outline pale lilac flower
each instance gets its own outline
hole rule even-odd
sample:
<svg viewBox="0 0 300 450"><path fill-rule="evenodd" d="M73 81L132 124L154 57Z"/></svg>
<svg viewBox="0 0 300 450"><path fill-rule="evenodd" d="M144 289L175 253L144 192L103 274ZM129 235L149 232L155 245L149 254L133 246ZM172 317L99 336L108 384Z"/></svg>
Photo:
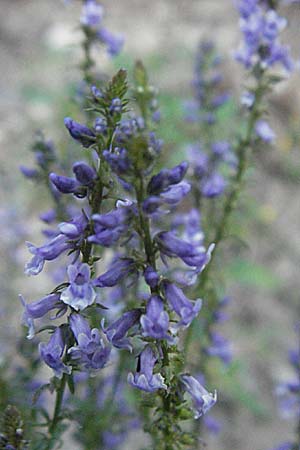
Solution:
<svg viewBox="0 0 300 450"><path fill-rule="evenodd" d="M188 392L192 399L194 408L195 418L196 419L200 418L202 415L206 414L209 409L214 406L217 400L217 393L211 394L201 385L197 379L189 375L182 375L181 380L184 385L186 391Z"/></svg>
<svg viewBox="0 0 300 450"><path fill-rule="evenodd" d="M207 251L202 245L195 245L191 243L181 239L172 232L168 232L164 231L159 233L155 235L155 240L162 254L171 257L178 257L182 259L188 266L195 267L199 273L201 272L210 259L212 249L209 248Z"/></svg>
<svg viewBox="0 0 300 450"><path fill-rule="evenodd" d="M40 343L39 346L40 356L49 367L53 369L55 376L59 378L62 378L63 373L70 374L71 372L71 367L65 365L62 360L65 345L63 339L61 329L58 327L51 336L48 343Z"/></svg>
<svg viewBox="0 0 300 450"><path fill-rule="evenodd" d="M241 98L241 104L246 107L250 109L253 105L255 100L255 96L252 92L246 91L242 93Z"/></svg>
<svg viewBox="0 0 300 450"><path fill-rule="evenodd" d="M91 330L88 321L79 314L72 314L70 317L70 326L78 345L68 349L68 352L75 361L83 368L89 370L95 370L102 369L107 364L111 350L110 346L106 345L101 337L99 330L95 328Z"/></svg>
<svg viewBox="0 0 300 450"><path fill-rule="evenodd" d="M188 327L191 323L193 319L197 316L202 306L202 299L197 299L194 303L186 297L181 289L173 283L170 283L169 281L165 281L162 283L166 297L166 298L171 309L179 316L180 320L176 325L176 328L181 327Z"/></svg>
<svg viewBox="0 0 300 450"><path fill-rule="evenodd" d="M106 28L102 28L97 32L97 36L99 40L103 42L107 47L107 51L110 56L115 56L119 54L124 44L124 37L120 34L115 34L111 32L107 29Z"/></svg>
<svg viewBox="0 0 300 450"><path fill-rule="evenodd" d="M223 362L226 365L230 364L232 360L232 350L230 341L224 338L221 334L216 332L212 332L210 337L211 341L210 345L206 348L206 351L208 355L220 358Z"/></svg>
<svg viewBox="0 0 300 450"><path fill-rule="evenodd" d="M29 242L26 243L30 253L33 254L33 258L25 266L25 274L30 275L37 275L42 271L44 264L46 260L50 261L55 259L61 254L72 247L72 244L68 242L66 236L60 234L41 247L37 247Z"/></svg>
<svg viewBox="0 0 300 450"><path fill-rule="evenodd" d="M70 306L77 311L82 310L94 303L96 296L90 276L90 268L87 263L81 264L69 265L67 270L70 284L67 288L62 291L61 296L61 300L66 304Z"/></svg>
<svg viewBox="0 0 300 450"><path fill-rule="evenodd" d="M138 369L135 374L131 373L128 374L128 382L133 386L141 390L148 392L154 392L159 389L168 389L164 382L164 379L160 373L153 374L153 370L157 359L154 354L150 346L148 345L143 350L139 357Z"/></svg>
<svg viewBox="0 0 300 450"><path fill-rule="evenodd" d="M80 20L82 24L82 25L87 26L93 28L98 27L101 23L103 16L103 7L99 4L98 4L96 0L86 0L83 6Z"/></svg>
<svg viewBox="0 0 300 450"><path fill-rule="evenodd" d="M21 164L19 168L21 172L26 178L33 179L34 179L38 177L38 170L34 168L29 168Z"/></svg>
<svg viewBox="0 0 300 450"><path fill-rule="evenodd" d="M35 336L34 319L41 318L50 311L54 309L60 310L57 316L58 318L66 312L66 307L61 303L60 298L60 294L49 294L41 299L31 303L26 303L24 298L21 294L19 297L24 308L24 312L22 318L22 323L28 327L28 333L27 338L31 339Z"/></svg>
<svg viewBox="0 0 300 450"><path fill-rule="evenodd" d="M115 261L108 270L108 271L101 275L93 281L94 286L103 288L104 287L112 287L116 285L125 278L132 274L136 274L137 272L135 265L135 261L131 258L123 258Z"/></svg>
<svg viewBox="0 0 300 450"><path fill-rule="evenodd" d="M171 336L168 334L169 326L169 318L168 314L164 309L164 304L162 298L156 295L152 295L147 302L146 310L146 314L141 316L140 320L143 330L143 336L148 337L155 339L165 339L170 340Z"/></svg>
<svg viewBox="0 0 300 450"><path fill-rule="evenodd" d="M133 216L133 208L131 203L121 206L107 213L103 214L94 214L92 218L94 222L94 229L95 233L88 238L89 242L109 247L116 243L117 241L129 231L129 227L131 220Z"/></svg>
<svg viewBox="0 0 300 450"><path fill-rule="evenodd" d="M220 195L224 192L226 186L226 182L224 178L220 173L216 172L214 172L203 182L201 190L204 196L209 198L213 198Z"/></svg>
<svg viewBox="0 0 300 450"><path fill-rule="evenodd" d="M104 318L102 321L101 325L104 332L109 342L113 345L118 348L126 349L130 351L132 350L132 347L130 341L126 336L129 330L136 324L137 324L141 315L141 311L138 309L134 309L124 313L119 319L118 319L106 328L104 326Z"/></svg>
<svg viewBox="0 0 300 450"><path fill-rule="evenodd" d="M266 121L261 119L256 122L255 127L255 131L258 137L262 139L264 142L269 143L273 143L276 137L275 133L274 132Z"/></svg>

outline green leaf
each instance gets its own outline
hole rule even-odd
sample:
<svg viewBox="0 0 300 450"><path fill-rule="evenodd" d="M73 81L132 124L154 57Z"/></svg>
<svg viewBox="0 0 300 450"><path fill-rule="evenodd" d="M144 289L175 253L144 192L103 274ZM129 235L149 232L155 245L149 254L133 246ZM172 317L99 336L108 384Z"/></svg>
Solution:
<svg viewBox="0 0 300 450"><path fill-rule="evenodd" d="M106 94L110 99L118 98L123 99L127 91L128 86L127 85L127 72L125 69L121 69L116 73L118 74L114 75L110 83L109 84Z"/></svg>

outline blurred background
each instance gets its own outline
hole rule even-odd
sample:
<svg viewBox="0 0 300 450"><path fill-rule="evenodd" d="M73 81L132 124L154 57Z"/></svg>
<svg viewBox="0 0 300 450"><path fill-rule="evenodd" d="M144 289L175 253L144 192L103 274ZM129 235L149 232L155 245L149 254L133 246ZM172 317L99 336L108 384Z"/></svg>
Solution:
<svg viewBox="0 0 300 450"><path fill-rule="evenodd" d="M235 361L229 372L224 370L218 388L224 430L218 438L208 438L208 450L265 450L290 438L294 423L283 420L278 414L274 391L276 383L288 378L292 370L288 364L288 351L299 343L293 327L300 317L299 296L300 234L300 74L298 69L289 81L281 83L270 99L271 115L270 122L278 137L275 148L263 147L254 156L255 168L249 171L247 189L241 204L246 246L239 247L233 258L227 258L224 270L227 277L228 294L232 299L230 310L231 319L224 327L224 334L233 341ZM36 232L40 229L38 214L44 209L45 193L23 178L19 171L19 164L32 165L32 155L29 150L34 132L40 128L57 143L69 140L63 125L63 118L74 110L72 98L80 78L79 68L81 34L78 25L80 14L80 1L67 4L59 0L0 0L0 99L0 211L1 231L0 238L1 346L0 361L10 352L16 336L20 334L20 319L22 311L17 298L19 292L27 293L29 298L38 298L50 282L41 275L35 284L23 275L23 265L29 259L24 240L37 242ZM125 37L124 52L112 62L100 48L95 54L99 67L111 74L118 66L132 67L134 59L143 59L152 83L160 89L164 128L162 135L177 162L186 141L183 107L184 100L191 97L191 82L193 75L193 59L199 39L203 37L212 39L224 60L225 83L238 99L244 74L233 59L233 52L239 43L238 17L232 0L108 0L102 2L106 11L106 24L113 31L121 32ZM282 11L291 21L285 36L296 59L300 58L300 5L285 6ZM229 107L224 120L230 125L232 111Z"/></svg>

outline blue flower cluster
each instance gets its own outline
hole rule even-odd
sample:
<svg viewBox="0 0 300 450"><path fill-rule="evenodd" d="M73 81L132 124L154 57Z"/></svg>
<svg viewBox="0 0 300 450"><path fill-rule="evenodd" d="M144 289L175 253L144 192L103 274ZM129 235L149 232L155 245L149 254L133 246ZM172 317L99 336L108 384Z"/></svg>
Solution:
<svg viewBox="0 0 300 450"><path fill-rule="evenodd" d="M194 93L194 98L185 104L187 114L185 119L190 122L201 122L211 127L216 123L218 111L230 98L229 92L224 89L222 85L224 80L220 68L222 60L216 53L215 44L211 41L203 41L199 43L195 58L194 69L194 77L192 81L192 85Z"/></svg>
<svg viewBox="0 0 300 450"><path fill-rule="evenodd" d="M114 56L118 54L121 50L123 46L124 42L124 37L118 34L114 34L106 28L102 24L104 12L101 4L99 4L97 0L85 0L82 9L81 17L80 21L82 26L87 32L89 34L93 41L102 43L107 47L107 51L110 56Z"/></svg>
<svg viewBox="0 0 300 450"><path fill-rule="evenodd" d="M249 70L256 76L258 73L263 74L272 69L281 68L288 74L293 70L295 65L291 56L289 48L281 42L281 32L285 29L287 22L285 18L280 16L271 2L262 2L258 0L240 0L238 4L238 8L240 16L240 26L243 36L243 41L235 54L236 60ZM268 144L272 144L276 140L276 135L266 120L259 118L255 123L255 131L257 138ZM241 102L244 107L251 111L259 93L255 94L252 90L242 93ZM275 82L276 77L272 79L272 76L267 82L263 89L268 89L268 85Z"/></svg>
<svg viewBox="0 0 300 450"><path fill-rule="evenodd" d="M290 56L288 47L283 45L280 40L280 34L285 27L287 22L285 18L281 17L277 12L268 5L268 2L262 2L258 0L240 0L238 7L240 15L240 28L243 34L244 40L236 54L237 60L243 64L248 70L258 66L264 69L272 67L276 65L282 66L286 71L291 71L293 67L293 62Z"/></svg>
<svg viewBox="0 0 300 450"><path fill-rule="evenodd" d="M28 328L28 339L47 330L48 338L39 343L39 357L53 372L54 376L48 385L50 391L57 391L53 418L47 421L49 437L63 418L62 405L66 387L71 391L83 383L81 402L86 402L85 412L90 409L91 414L77 419L83 434L89 432L86 423L94 414L101 419L96 440L102 448L118 448L129 430L139 425L126 396L128 389L135 388L141 392L146 405L150 408L153 421L145 424L155 443L163 442L161 449L184 448L197 445L197 435L181 428L181 420L202 417L216 404L217 392L210 393L205 387L210 382L207 364L216 357L227 367L232 359L232 344L214 327L228 317L223 311L229 299L219 300L219 277L215 273L210 277L203 271L210 261L215 244L207 245L211 236L217 245L224 238L229 217L237 199L246 165L245 155L253 142L274 142L275 134L263 117L262 97L278 79L269 75L268 70L278 65L290 71L293 65L287 48L280 43L280 34L286 23L273 8L276 2L255 0L239 0L240 26L245 39L235 57L254 75L255 86L243 93L241 101L248 114L248 124L236 138L236 148L217 129L221 109L229 100L220 69L220 60L211 41L201 43L197 52L193 84L194 100L188 104L187 120L198 124L197 134L202 138L187 148L187 160L172 167L161 167L158 163L164 144L155 132L160 116L155 89L150 85L143 65L139 61L134 68L134 86L128 90L126 70L120 70L107 85L92 75L91 45L102 42L111 56L118 54L124 40L103 27L103 7L95 0L84 0L80 20L85 39L82 45L85 57L82 67L88 94L82 103L86 111L86 120L81 123L68 116L64 121L66 129L76 145L81 147L82 156L69 167L58 162L52 143L40 137L33 148L37 168L20 167L23 174L32 180L47 182L54 200L54 208L39 215L48 228L43 231L48 240L42 245L27 243L31 258L25 267L25 274L35 276L42 272L46 262L63 263L63 277L53 290L38 300L28 303L20 296L23 307L23 322ZM300 384L298 379L279 386L277 390L284 413L299 418L299 402ZM220 423L208 414L202 423L215 434L220 430ZM220 200L204 203L213 215L202 229L203 198ZM189 339L200 358L186 367ZM292 354L292 362L299 375L299 355ZM199 340L194 339L193 326L198 316ZM283 444L280 449L293 449L293 444ZM181 346L182 335L185 341L184 352ZM149 414L142 405L145 417ZM196 376L187 372L188 367Z"/></svg>
<svg viewBox="0 0 300 450"><path fill-rule="evenodd" d="M197 211L193 210L185 216L176 214L176 209L190 191L190 184L184 180L188 167L187 162L155 172L155 164L163 145L149 126L148 118L126 113L128 101L125 97L127 88L125 71L120 71L105 89L92 88L91 105L96 117L93 127L80 124L69 118L65 118L65 125L71 136L86 151L94 151L94 162L89 164L84 161L75 162L72 167L73 177L50 173L49 180L62 196L71 196L80 202L81 213L73 214L70 220L58 224L49 241L38 247L28 242L28 248L33 257L24 269L28 275L37 275L42 271L45 261L54 261L64 254L67 258L67 280L41 299L28 304L22 299L24 307L23 321L29 328L28 338L35 336L35 321L45 318L49 312L55 311L54 319L66 317L60 325L48 325L51 332L50 341L39 344L40 356L58 379L73 377L76 372L94 372L104 368L113 360L116 349L132 352L137 359L137 366L128 373L128 384L148 393L158 392L157 402L161 397L178 408L185 408L182 398L186 391L192 400L195 419L205 414L216 402L216 394L211 394L192 376L181 371L172 373L172 360L178 351L177 344L180 331L188 328L201 309L202 300L191 301L184 293L184 285L193 283L209 261L212 247L207 250L203 244L203 236ZM89 9L93 23L97 23L98 9ZM159 421L171 420L173 406L166 417L164 411ZM189 283L179 283L188 273ZM105 268L109 254L112 260ZM167 216L173 217L170 227ZM168 260L172 259L172 270ZM182 224L185 231L182 237ZM159 220L162 213L164 220Z"/></svg>
<svg viewBox="0 0 300 450"><path fill-rule="evenodd" d="M220 70L221 58L216 55L216 50L214 44L209 41L204 41L200 43L196 54L193 84L194 92L194 99L186 104L187 112L186 119L190 122L196 122L200 128L200 132L203 137L201 141L193 143L187 147L187 156L191 166L190 171L192 176L193 186L194 190L199 202L201 197L208 198L214 198L223 194L227 185L226 172L231 172L235 170L237 161L230 144L226 139L216 140L211 139L211 135L217 135L215 129L217 125L218 113L220 109L229 101L230 97L229 93L223 88L223 76Z"/></svg>

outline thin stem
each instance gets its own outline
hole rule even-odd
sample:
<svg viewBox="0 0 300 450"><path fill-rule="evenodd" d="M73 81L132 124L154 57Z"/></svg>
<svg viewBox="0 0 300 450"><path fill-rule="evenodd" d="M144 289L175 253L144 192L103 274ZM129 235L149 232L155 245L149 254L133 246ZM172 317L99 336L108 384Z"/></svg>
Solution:
<svg viewBox="0 0 300 450"><path fill-rule="evenodd" d="M155 257L152 240L151 236L149 219L144 216L142 209L142 203L145 196L145 188L142 173L139 176L139 186L136 186L136 192L138 208L139 216L140 226L143 231L144 236L142 236L144 239L144 248L148 263L155 269L156 265Z"/></svg>
<svg viewBox="0 0 300 450"><path fill-rule="evenodd" d="M159 394L162 406L162 413L156 424L150 429L155 431L149 433L151 433L155 448L161 450L174 450L179 447L178 439L175 438L176 421L177 421L175 410L173 405L174 401L176 402L174 390L172 393L172 383L170 383L170 391L166 392L167 391L160 390ZM143 174L137 174L136 193L138 207L140 227L143 234L144 249L148 263L156 270L156 266L155 250L154 248L150 230L150 220L143 214L142 207L142 203L146 195ZM168 371L167 369L170 365L168 344L164 341L159 342L163 354L162 367L167 376ZM151 292L159 295L160 293L158 288L151 288ZM160 431L163 436L162 440L158 438L158 432Z"/></svg>
<svg viewBox="0 0 300 450"><path fill-rule="evenodd" d="M63 374L61 381L60 379L60 384L56 392L56 397L53 417L49 425L48 430L50 437L47 448L47 450L51 450L53 448L53 444L55 444L55 442L54 435L58 425L61 420L61 416L60 415L63 402L63 398L66 385L67 378L67 374Z"/></svg>
<svg viewBox="0 0 300 450"><path fill-rule="evenodd" d="M204 293L210 278L210 274L212 270L218 244L223 240L226 232L229 220L235 208L241 189L247 165L248 150L251 146L255 123L259 116L259 109L264 91L263 86L263 72L259 78L255 92L255 102L250 114L245 138L239 140L236 151L238 158L238 167L232 183L233 187L225 202L222 215L213 240L216 247L211 256L211 260L200 278L199 283L196 289L201 295ZM191 342L196 322L195 320L188 329L185 338L184 346L186 353ZM208 305L208 309L212 312L215 308L215 300Z"/></svg>

